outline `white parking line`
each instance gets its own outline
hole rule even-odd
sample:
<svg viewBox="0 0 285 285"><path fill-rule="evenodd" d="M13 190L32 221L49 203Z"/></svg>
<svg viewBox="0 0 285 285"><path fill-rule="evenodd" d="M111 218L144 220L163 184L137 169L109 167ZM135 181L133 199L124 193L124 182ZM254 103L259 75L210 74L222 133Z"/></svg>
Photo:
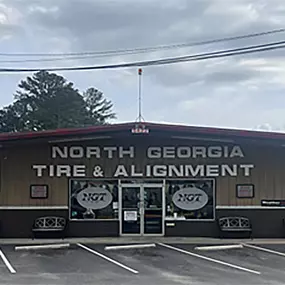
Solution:
<svg viewBox="0 0 285 285"><path fill-rule="evenodd" d="M209 261L213 262L226 266L240 270L255 274L260 275L261 273L257 271L256 271L246 268L229 263L218 260L204 256L193 253L182 249L165 244L161 243L157 243L162 246L179 252L192 256L203 259Z"/></svg>
<svg viewBox="0 0 285 285"><path fill-rule="evenodd" d="M7 268L9 269L10 273L15 274L16 272L16 271L12 266L11 264L6 257L2 251L1 249L0 251L0 256L2 259Z"/></svg>
<svg viewBox="0 0 285 285"><path fill-rule="evenodd" d="M262 251L274 254L285 257L285 253L280 252L276 251L261 247L257 246L254 246L250 244L241 244L245 247L246 247Z"/></svg>
<svg viewBox="0 0 285 285"><path fill-rule="evenodd" d="M84 249L89 252L94 254L106 260L119 266L120 267L121 267L135 274L138 274L139 272L131 268L108 257L94 250L79 243L76 244L83 249Z"/></svg>
<svg viewBox="0 0 285 285"><path fill-rule="evenodd" d="M153 243L154 244L140 244L128 245L112 246L107 246L106 245L105 250L116 250L125 249L129 249L146 248L153 247L157 246Z"/></svg>

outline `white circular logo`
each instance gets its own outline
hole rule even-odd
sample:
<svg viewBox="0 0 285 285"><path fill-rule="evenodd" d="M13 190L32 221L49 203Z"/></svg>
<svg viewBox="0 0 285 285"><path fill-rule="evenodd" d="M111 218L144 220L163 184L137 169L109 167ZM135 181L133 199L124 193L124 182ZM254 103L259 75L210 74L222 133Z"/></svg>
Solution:
<svg viewBox="0 0 285 285"><path fill-rule="evenodd" d="M107 190L103 188L97 187L89 187L85 189L84 189L77 194L77 200L79 204L83 207L87 209L92 209L96 210L97 209L102 209L106 207L111 203L113 198L111 193Z"/></svg>
<svg viewBox="0 0 285 285"><path fill-rule="evenodd" d="M198 188L194 187L188 187L190 188L185 188L181 189L174 193L173 197L172 198L173 203L179 208L185 210L197 210L203 208L208 202L208 195L202 190Z"/></svg>

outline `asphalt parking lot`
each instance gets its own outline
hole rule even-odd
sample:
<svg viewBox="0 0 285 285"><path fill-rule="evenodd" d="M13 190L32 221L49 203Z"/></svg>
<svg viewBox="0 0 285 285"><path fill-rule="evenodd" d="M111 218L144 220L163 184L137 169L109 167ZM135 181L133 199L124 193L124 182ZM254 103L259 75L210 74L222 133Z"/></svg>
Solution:
<svg viewBox="0 0 285 285"><path fill-rule="evenodd" d="M198 251L193 244L172 244L158 243L155 247L138 249L105 250L105 244L75 244L66 249L56 249L29 251L15 251L13 245L2 245L0 253L0 284L67 284L71 285L85 284L112 285L130 284L143 285L160 284L167 285L186 284L184 285L243 284L247 285L256 284L285 284L285 244L267 245L256 245L258 248L246 247L238 249L233 249L213 251Z"/></svg>

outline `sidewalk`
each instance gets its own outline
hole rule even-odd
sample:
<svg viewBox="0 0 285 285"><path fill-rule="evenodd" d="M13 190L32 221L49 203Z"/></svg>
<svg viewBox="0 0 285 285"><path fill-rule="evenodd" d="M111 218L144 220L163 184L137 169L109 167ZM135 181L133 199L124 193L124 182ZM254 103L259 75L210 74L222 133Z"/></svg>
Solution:
<svg viewBox="0 0 285 285"><path fill-rule="evenodd" d="M207 245L218 244L238 244L242 243L257 244L285 244L285 239L225 239L203 238L177 237L110 237L102 237L98 238L67 238L63 240L61 239L4 239L0 239L0 245L7 245L38 244L63 243L67 243L74 244L78 243L89 244L126 244L149 243L156 243L179 244L203 244Z"/></svg>

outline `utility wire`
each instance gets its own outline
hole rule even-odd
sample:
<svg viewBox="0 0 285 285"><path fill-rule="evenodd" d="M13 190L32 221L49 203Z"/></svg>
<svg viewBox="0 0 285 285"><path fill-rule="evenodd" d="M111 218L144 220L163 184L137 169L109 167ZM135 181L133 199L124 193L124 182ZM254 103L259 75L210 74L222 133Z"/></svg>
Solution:
<svg viewBox="0 0 285 285"><path fill-rule="evenodd" d="M77 71L92 70L113 69L134 67L155 66L159 65L172 64L182 62L194 61L198 61L210 59L227 57L232 56L246 54L276 50L285 48L285 41L280 41L278 42L270 43L266 44L249 46L241 48L230 49L207 53L203 53L194 55L190 55L177 57L173 57L155 60L141 61L132 62L128 63L114 64L105 65L89 66L70 67L42 68L0 68L0 73L20 73L27 72L50 71Z"/></svg>
<svg viewBox="0 0 285 285"><path fill-rule="evenodd" d="M0 53L0 56L11 57L36 57L40 56L45 57L50 57L59 56L59 58L48 59L44 59L9 61L10 62L20 62L49 61L66 60L66 57L74 57L71 59L80 59L84 58L88 56L97 57L104 57L114 55L136 54L153 52L161 50L166 50L182 48L198 46L206 45L216 43L232 41L249 38L259 37L261 36L285 32L285 28L280 28L282 29L277 29L263 32L247 34L245 35L231 37L227 37L216 39L191 43L185 43L166 45L162 45L153 47L135 48L123 49L103 51L79 52L69 53ZM6 61L0 61L1 63Z"/></svg>

